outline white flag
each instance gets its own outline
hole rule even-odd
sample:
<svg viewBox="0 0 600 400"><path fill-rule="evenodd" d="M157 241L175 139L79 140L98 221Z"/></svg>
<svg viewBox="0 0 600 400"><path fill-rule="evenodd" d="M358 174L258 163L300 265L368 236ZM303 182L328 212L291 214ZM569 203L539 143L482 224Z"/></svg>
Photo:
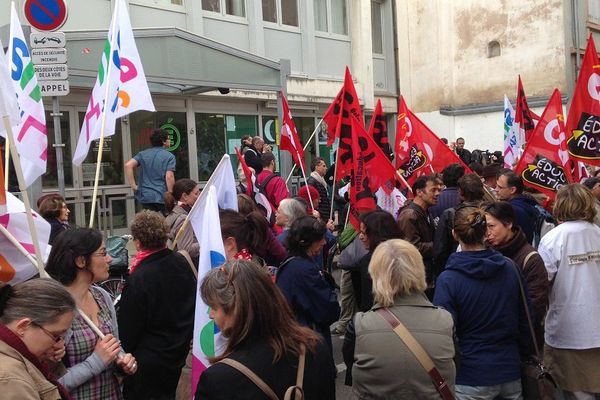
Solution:
<svg viewBox="0 0 600 400"><path fill-rule="evenodd" d="M507 96L504 94L504 167L512 169L515 164L517 163L520 156L521 143L520 142L518 133L519 127L514 124L515 112Z"/></svg>
<svg viewBox="0 0 600 400"><path fill-rule="evenodd" d="M20 159L26 186L30 186L37 178L46 172L48 146L45 115L40 88L38 84L30 54L17 14L14 2L12 1L9 46L7 55L9 62L8 66L14 91L17 96L21 115L19 124L13 133L16 146Z"/></svg>
<svg viewBox="0 0 600 400"><path fill-rule="evenodd" d="M204 303L200 295L200 285L203 278L211 269L221 266L225 261L225 252L220 229L219 208L217 202L217 191L214 185L204 188L205 197L198 198L197 203L200 210L198 214L204 217L200 219L196 218L190 221L195 234L199 238L200 250L198 270L198 284L195 313L193 338L192 385L192 393L194 393L201 373L209 366L208 357L212 357L219 353L221 335L213 320L209 318L209 306Z"/></svg>
<svg viewBox="0 0 600 400"><path fill-rule="evenodd" d="M20 121L19 108L16 95L10 75L8 67L8 61L3 51L4 47L0 40L0 114L0 118L7 116L9 117L9 122L11 126L16 127ZM0 124L0 133L5 132L4 124Z"/></svg>
<svg viewBox="0 0 600 400"><path fill-rule="evenodd" d="M139 110L155 111L145 75L135 42L127 9L124 0L116 0L111 24L100 63L97 78L91 94L73 159L73 164L80 165L87 156L91 142L100 138L103 114L105 114L104 138L115 134L115 123L118 118Z"/></svg>

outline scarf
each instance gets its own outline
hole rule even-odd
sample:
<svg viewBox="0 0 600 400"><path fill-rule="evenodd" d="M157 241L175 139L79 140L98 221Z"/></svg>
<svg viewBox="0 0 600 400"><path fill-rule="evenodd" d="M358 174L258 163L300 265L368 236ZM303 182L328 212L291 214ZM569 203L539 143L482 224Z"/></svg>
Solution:
<svg viewBox="0 0 600 400"><path fill-rule="evenodd" d="M328 190L328 186L325 180L318 172L314 171L312 171L310 176L312 177L324 187L328 194L329 194Z"/></svg>
<svg viewBox="0 0 600 400"><path fill-rule="evenodd" d="M44 376L49 382L56 386L63 400L70 400L71 398L68 392L54 377L50 371L48 365L30 352L25 343L13 332L3 324L0 323L0 340L1 340L18 352L35 366Z"/></svg>
<svg viewBox="0 0 600 400"><path fill-rule="evenodd" d="M153 254L166 248L166 246L157 249L145 250L141 250L137 252L132 262L132 264L130 270L130 275L133 274L139 265L144 259Z"/></svg>
<svg viewBox="0 0 600 400"><path fill-rule="evenodd" d="M253 258L249 251L247 249L243 249L236 253L233 258L235 259L239 259L248 261L252 261Z"/></svg>

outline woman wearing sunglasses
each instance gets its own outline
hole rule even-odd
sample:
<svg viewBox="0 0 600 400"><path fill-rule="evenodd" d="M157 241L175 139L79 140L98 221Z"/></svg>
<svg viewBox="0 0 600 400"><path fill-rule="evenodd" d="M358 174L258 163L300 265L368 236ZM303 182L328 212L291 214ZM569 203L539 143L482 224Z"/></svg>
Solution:
<svg viewBox="0 0 600 400"><path fill-rule="evenodd" d="M49 279L34 279L14 286L4 284L0 289L0 396L4 399L44 399L53 400L69 398L66 389L53 379L45 360L51 355L62 352L64 347L63 337L71 325L75 309L75 303L71 295L58 283Z"/></svg>
<svg viewBox="0 0 600 400"><path fill-rule="evenodd" d="M107 254L102 236L98 230L83 228L64 231L56 240L53 246L45 269L54 279L62 283L75 300L77 306L106 335L101 340L78 312L75 316L71 328L65 337L65 354L61 361L67 372L58 380L70 390L73 399L102 399L119 400L123 398L118 378L122 373L131 374L137 372L137 363L131 354L122 354L119 342L116 314L112 301L108 293L92 284L108 279L110 258Z"/></svg>

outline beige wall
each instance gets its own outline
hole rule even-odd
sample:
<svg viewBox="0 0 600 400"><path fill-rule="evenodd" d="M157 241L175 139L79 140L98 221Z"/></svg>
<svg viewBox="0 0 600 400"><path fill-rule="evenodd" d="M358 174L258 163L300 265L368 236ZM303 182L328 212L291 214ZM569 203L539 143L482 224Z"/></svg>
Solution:
<svg viewBox="0 0 600 400"><path fill-rule="evenodd" d="M456 108L471 104L484 104L501 102L506 92L513 101L516 93L517 75L521 74L528 97L549 97L554 87L558 87L564 93L567 89L565 66L566 54L563 0L503 0L498 2L475 0L419 0L398 0L398 31L400 75L400 88L408 103L416 112L431 112L445 106ZM494 40L501 44L501 56L488 58L488 43Z"/></svg>

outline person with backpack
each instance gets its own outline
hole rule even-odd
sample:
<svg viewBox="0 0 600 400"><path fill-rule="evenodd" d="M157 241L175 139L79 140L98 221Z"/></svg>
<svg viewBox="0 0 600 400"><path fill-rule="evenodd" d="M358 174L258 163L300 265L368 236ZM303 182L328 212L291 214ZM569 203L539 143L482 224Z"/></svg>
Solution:
<svg viewBox="0 0 600 400"><path fill-rule="evenodd" d="M252 262L241 260L230 260L220 267L210 270L201 283L200 292L203 301L211 307L210 316L228 340L224 353L209 360L213 364L201 374L195 393L195 400L240 399L275 399L301 398L320 400L335 400L335 366L326 344L320 336L308 327L301 326L295 319L291 308L279 289L272 282L268 274ZM287 397L286 392L294 386L301 386L304 395Z"/></svg>
<svg viewBox="0 0 600 400"><path fill-rule="evenodd" d="M261 159L263 170L257 175L257 181L260 191L266 196L272 207L273 211L276 211L279 206L279 203L285 198L290 198L290 193L284 180L279 176L274 173L276 166L275 157L273 153L269 152L261 154Z"/></svg>

